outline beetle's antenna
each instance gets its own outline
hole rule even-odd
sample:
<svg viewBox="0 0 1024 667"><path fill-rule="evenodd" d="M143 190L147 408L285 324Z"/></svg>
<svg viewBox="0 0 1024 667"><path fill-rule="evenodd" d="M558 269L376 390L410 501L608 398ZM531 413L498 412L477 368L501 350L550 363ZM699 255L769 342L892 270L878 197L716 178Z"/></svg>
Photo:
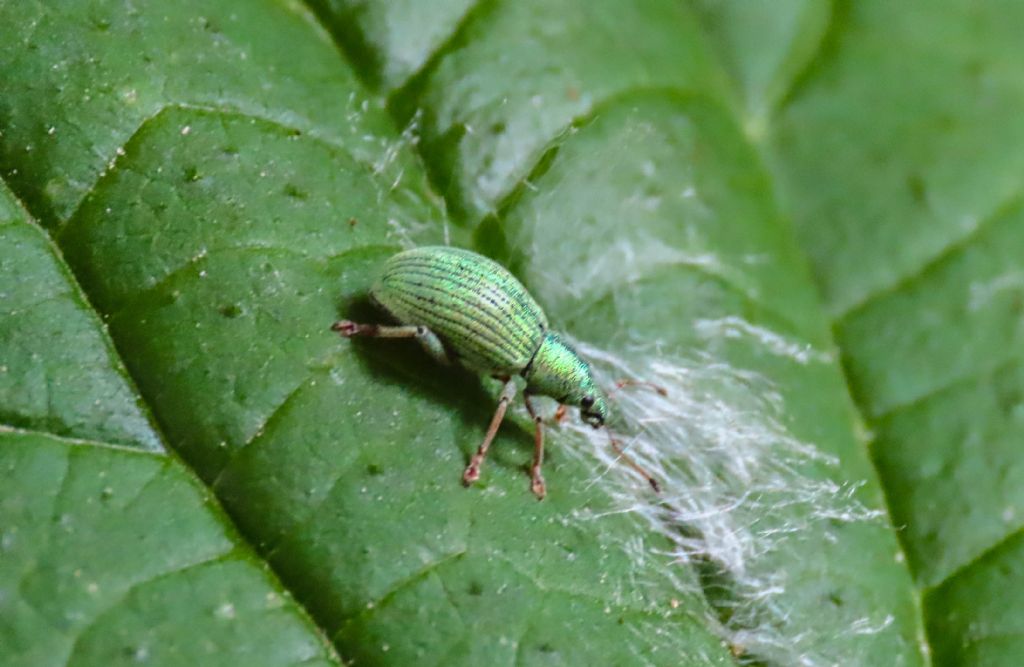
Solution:
<svg viewBox="0 0 1024 667"><path fill-rule="evenodd" d="M639 474L644 477L656 493L661 493L660 485L656 479L634 460L625 453L618 440L614 437L609 429L605 426L605 431L608 435L611 446L619 457L629 466Z"/></svg>
<svg viewBox="0 0 1024 667"><path fill-rule="evenodd" d="M617 391L626 387L635 386L643 386L651 389L662 396L667 396L668 393L667 389L660 385L647 381L626 378L616 381L614 389L607 395L610 399Z"/></svg>

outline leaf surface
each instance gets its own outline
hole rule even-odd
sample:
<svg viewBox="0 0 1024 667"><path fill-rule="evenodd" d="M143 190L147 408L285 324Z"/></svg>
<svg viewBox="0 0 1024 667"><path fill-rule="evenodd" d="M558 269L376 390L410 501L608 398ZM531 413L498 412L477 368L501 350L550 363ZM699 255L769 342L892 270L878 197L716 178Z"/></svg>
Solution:
<svg viewBox="0 0 1024 667"><path fill-rule="evenodd" d="M1015 110L1024 94L1017 40L1024 16L1016 3L902 3L836 2L819 52L795 76L762 144L785 209L791 214L830 313L852 392L874 435L870 448L910 565L925 600L924 611L936 665L1014 665L1020 660L1024 579L1014 564L1021 556L1021 370L1022 218L1020 209L1022 120ZM759 66L752 53L793 51L796 45L766 32L757 46L718 43L742 72ZM718 32L736 34L753 17L739 2L717 13L742 20Z"/></svg>
<svg viewBox="0 0 1024 667"><path fill-rule="evenodd" d="M0 353L4 393L4 423L0 431L0 662L11 666L157 664L337 665L337 657L299 606L257 560L192 473L174 455L166 455L105 332L49 241L6 190L0 190L0 238L4 252L0 267L0 330L4 335ZM77 436L105 437L110 444L81 439Z"/></svg>
<svg viewBox="0 0 1024 667"><path fill-rule="evenodd" d="M105 322L117 351L100 357L146 429L151 412L166 443L216 495L246 541L345 656L363 664L730 664L751 659L773 664L923 664L919 601L892 530L804 255L775 200L775 182L753 143L821 41L828 13L809 3L788 3L772 25L778 43L723 59L749 33L730 13L706 30L715 7L649 0L638 3L452 2L427 17L382 3L311 2L327 29L299 4L288 2L137 4L128 12L111 2L13 3L0 6L0 21L12 35L0 48L0 75L14 84L0 104L0 171L49 232L95 313L76 301L83 317ZM548 499L540 505L527 493L531 423L518 411L500 434L480 487L461 489L458 476L493 410L493 384L458 372L440 373L412 346L386 341L340 341L328 327L341 316L377 321L364 296L379 263L402 246L449 241L485 251L509 264L610 384L620 372L669 384L669 396L622 394L614 407L635 455L658 472L668 491L658 500L604 453L605 442L571 426L549 429ZM285 661L262 649L258 638L239 637L232 650ZM87 437L121 442L107 419ZM16 451L64 451L34 440ZM98 654L82 652L82 664L100 664Z"/></svg>

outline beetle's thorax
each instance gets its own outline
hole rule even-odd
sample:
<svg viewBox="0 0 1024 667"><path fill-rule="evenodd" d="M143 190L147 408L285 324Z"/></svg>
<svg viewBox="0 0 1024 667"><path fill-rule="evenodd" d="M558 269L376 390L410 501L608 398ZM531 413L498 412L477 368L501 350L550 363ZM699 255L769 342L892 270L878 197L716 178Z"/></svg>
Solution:
<svg viewBox="0 0 1024 667"><path fill-rule="evenodd" d="M549 396L563 404L579 406L584 399L588 397L592 399L593 416L598 416L602 424L605 417L605 407L604 396L594 383L589 365L557 333L548 331L545 336L542 343L529 365L522 374L527 382L527 392Z"/></svg>

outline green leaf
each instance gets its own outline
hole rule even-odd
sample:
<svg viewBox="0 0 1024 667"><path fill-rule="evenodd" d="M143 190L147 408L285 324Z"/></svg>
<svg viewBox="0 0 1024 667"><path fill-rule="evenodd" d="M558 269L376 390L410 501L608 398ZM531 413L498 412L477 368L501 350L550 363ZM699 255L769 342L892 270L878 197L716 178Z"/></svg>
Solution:
<svg viewBox="0 0 1024 667"><path fill-rule="evenodd" d="M156 664L265 665L329 665L338 663L303 613L238 540L203 490L175 459L125 448L5 429L0 432L0 467L4 492L0 498L0 547L4 556L0 574L2 637L0 660L11 666Z"/></svg>
<svg viewBox="0 0 1024 667"><path fill-rule="evenodd" d="M364 78L389 91L397 88L425 66L435 52L440 49L474 9L482 4L473 0L445 0L426 3L415 0L393 0L389 2L362 2L358 0L310 0L308 4L318 12L338 41L340 46L345 49Z"/></svg>
<svg viewBox="0 0 1024 667"><path fill-rule="evenodd" d="M672 398L661 412L644 403L634 409L638 421L670 420L653 430L651 441L674 481L711 487L687 489L677 501L695 515L667 525L689 525L702 532L712 558L729 559L733 539L764 552L727 567L732 591L719 601L726 622L737 626L749 652L785 663L799 655L808 660L839 660L855 654L867 664L880 664L897 654L908 662L917 659L908 641L917 611L903 569L895 563L896 544L882 521L844 521L843 513L858 511L856 504L836 504L834 481L871 480L873 476L853 429L853 418L839 372L814 306L814 296L774 210L756 158L720 106L667 94L646 94L605 110L561 148L557 159L504 218L515 265L544 303L553 304L553 324L577 332L669 385ZM747 610L748 597L773 581L784 589L773 601L786 611L770 628L757 605ZM559 245L558 220L578 219L581 234L570 249ZM856 497L867 507L880 507L878 489L872 484ZM692 510L708 503L731 517L706 519ZM868 637L850 633L859 622L879 632ZM770 646L775 632L790 637L791 647ZM638 207L636 192L660 203ZM736 532L725 537L714 534L723 524ZM797 626L809 635L800 641L790 635ZM704 583L714 604L716 580ZM629 158L616 154L620 145L632 146ZM775 540L776 533L799 533L798 537ZM682 233L676 222L682 218L692 225ZM764 263L747 263L750 256L766 257ZM703 464L718 468L702 476ZM762 390L775 397L762 402Z"/></svg>
<svg viewBox="0 0 1024 667"><path fill-rule="evenodd" d="M9 218L21 220L0 265L18 288L4 293L0 416L25 429L0 436L5 473L42 497L61 494L61 475L35 479L36 460L87 461L70 503L95 512L86 535L40 540L23 559L72 572L76 557L108 564L122 591L150 578L171 551L134 540L132 530L180 541L183 562L202 557L204 534L238 574L194 568L144 584L110 615L117 631L89 630L69 654L82 665L130 659L123 643L147 632L159 663L207 662L194 651L219 651L228 664L332 659L317 633L358 664L926 664L920 604L923 550L906 536L952 521L930 504L955 483L903 495L899 480L932 455L923 432L952 451L962 441L941 423L962 405L918 417L902 410L947 381L975 378L979 365L1001 372L997 392L973 404L1012 437L1019 381L983 344L1018 342L1005 309L1017 293L1000 282L1015 256L1011 177L987 185L995 218L988 253L934 269L944 288L918 295L906 270L948 245L913 233L932 228L923 214L905 226L879 224L848 248L863 219L903 216L870 158L904 128L897 113L877 123L857 95L896 56L877 47L881 29L845 6L786 1L773 10L710 2L450 2L427 13L408 4L313 1L319 20L296 2L77 2L2 4L0 12L0 172L63 253L11 203ZM548 499L539 505L527 491L533 426L520 410L503 428L477 488L462 489L458 476L493 411L494 384L457 371L440 372L413 346L389 341L341 341L328 328L340 316L376 321L364 295L381 261L402 246L450 242L483 250L510 265L609 384L622 374L665 384L668 396L640 389L615 393L616 429L667 490L657 499L607 453L605 440L570 424L548 430ZM969 662L956 638L1016 607L1010 600L971 607L967 577L927 590L928 631L943 660ZM956 344L956 331L916 344L934 313L964 275L987 278L991 328L944 366L928 355ZM905 566L846 380L872 427L910 445L889 459L873 450L918 583ZM934 573L957 567L1000 532L990 516L950 535L971 537L934 560ZM52 627L22 627L0 606L0 643L31 655L51 642ZM59 532L13 483L0 487L9 525ZM175 488L151 487L138 509L94 500L99 471L111 478L112 498L166 470ZM228 609L277 625L231 634L218 629ZM904 20L923 44L949 26L908 10ZM53 579L49 608L75 610L83 594ZM1018 487L1009 480L971 498L989 509ZM54 438L68 436L174 452L164 456ZM980 572L1005 571L1002 552L988 555ZM97 544L119 544L118 558L99 559ZM843 375L831 330L836 330L849 374ZM0 569L20 594L23 574ZM264 589L286 601L268 612ZM829 86L852 80L840 103ZM209 503L221 502L242 538ZM279 585L310 611L307 620ZM920 90L945 93L927 78ZM915 160L913 136L901 150Z"/></svg>
<svg viewBox="0 0 1024 667"><path fill-rule="evenodd" d="M1024 99L1018 38L1024 16L1018 3L894 3L837 1L822 49L793 81L764 144L785 209L791 213L830 312L853 393L874 434L872 452L913 573L925 596L924 611L936 665L1017 665L1024 628L1024 574L1020 570L1024 467L1019 444L1022 433L1021 318L1022 272L1021 151L1024 123L1016 110ZM722 46L748 72L752 53L785 51L792 47L771 37L756 47ZM743 3L725 3L740 14Z"/></svg>
<svg viewBox="0 0 1024 667"><path fill-rule="evenodd" d="M715 95L722 79L703 45L695 22L679 3L658 0L627 3L594 3L578 0L559 3L531 2L493 3L475 13L459 32L459 47L451 50L409 92L414 98L400 101L422 112L424 161L433 170L436 182L455 211L474 218L491 211L521 182L576 118L588 115L608 100L643 90L664 88L686 93Z"/></svg>
<svg viewBox="0 0 1024 667"><path fill-rule="evenodd" d="M5 424L63 435L71 435L162 452L163 448L107 336L102 333L100 321L88 305L44 232L30 221L9 191L0 183L0 245L5 249L0 258L0 283L3 287L0 303L0 418Z"/></svg>
<svg viewBox="0 0 1024 667"><path fill-rule="evenodd" d="M713 0L693 0L692 4L711 43L717 49L722 62L735 81L741 102L743 125L748 134L756 139L763 135L772 121L772 114L788 92L794 79L815 55L832 17L832 3L819 0L775 0L771 2L752 2Z"/></svg>
<svg viewBox="0 0 1024 667"><path fill-rule="evenodd" d="M0 442L0 663L14 666L135 664L142 662L169 665L201 664L224 665L339 664L333 652L298 606L239 539L207 492L176 458L165 455L106 334L43 232L31 222L7 190L0 189L0 286L0 377L4 411ZM117 445L53 436L43 432L101 437Z"/></svg>

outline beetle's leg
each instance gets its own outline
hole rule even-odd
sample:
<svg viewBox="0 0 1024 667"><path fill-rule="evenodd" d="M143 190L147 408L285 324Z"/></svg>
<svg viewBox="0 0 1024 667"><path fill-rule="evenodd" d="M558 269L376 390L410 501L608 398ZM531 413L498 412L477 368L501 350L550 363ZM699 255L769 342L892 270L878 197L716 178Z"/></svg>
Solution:
<svg viewBox="0 0 1024 667"><path fill-rule="evenodd" d="M344 337L353 337L357 336L383 338L415 338L429 355L442 364L449 365L450 360L439 338L425 326L404 325L398 326L387 326L372 324L360 324L345 319L334 323L331 328Z"/></svg>
<svg viewBox="0 0 1024 667"><path fill-rule="evenodd" d="M608 395L609 398L622 388L636 386L643 386L651 389L662 396L668 396L668 390L662 386L648 381L638 380L627 378L616 380L615 387Z"/></svg>
<svg viewBox="0 0 1024 667"><path fill-rule="evenodd" d="M347 320L336 321L330 328L345 338L360 336L367 337L392 338L417 338L419 326L387 326L372 324L362 324Z"/></svg>
<svg viewBox="0 0 1024 667"><path fill-rule="evenodd" d="M554 414L553 419L556 424L561 424L564 420L566 416L567 410L566 406L563 404L559 404Z"/></svg>
<svg viewBox="0 0 1024 667"><path fill-rule="evenodd" d="M618 456L623 461L645 479L657 494L661 492L660 486L657 480L641 466L629 456L624 451L616 438L606 428L605 430L609 437L610 444Z"/></svg>
<svg viewBox="0 0 1024 667"><path fill-rule="evenodd" d="M544 444L543 419L535 410L530 399L530 395L524 393L524 402L529 413L535 424L535 445L534 456L531 468L531 490L537 496L538 500L542 500L546 494L546 487L541 471L544 455Z"/></svg>
<svg viewBox="0 0 1024 667"><path fill-rule="evenodd" d="M480 467L495 436L507 410L509 404L515 396L516 388L514 380L505 377L505 383L496 410L484 439L463 473L463 483L468 486L479 479L480 473Z"/></svg>
<svg viewBox="0 0 1024 667"><path fill-rule="evenodd" d="M450 359L440 339L431 330L423 326L419 326L417 331L416 338L425 351L436 361L443 365L450 365Z"/></svg>

